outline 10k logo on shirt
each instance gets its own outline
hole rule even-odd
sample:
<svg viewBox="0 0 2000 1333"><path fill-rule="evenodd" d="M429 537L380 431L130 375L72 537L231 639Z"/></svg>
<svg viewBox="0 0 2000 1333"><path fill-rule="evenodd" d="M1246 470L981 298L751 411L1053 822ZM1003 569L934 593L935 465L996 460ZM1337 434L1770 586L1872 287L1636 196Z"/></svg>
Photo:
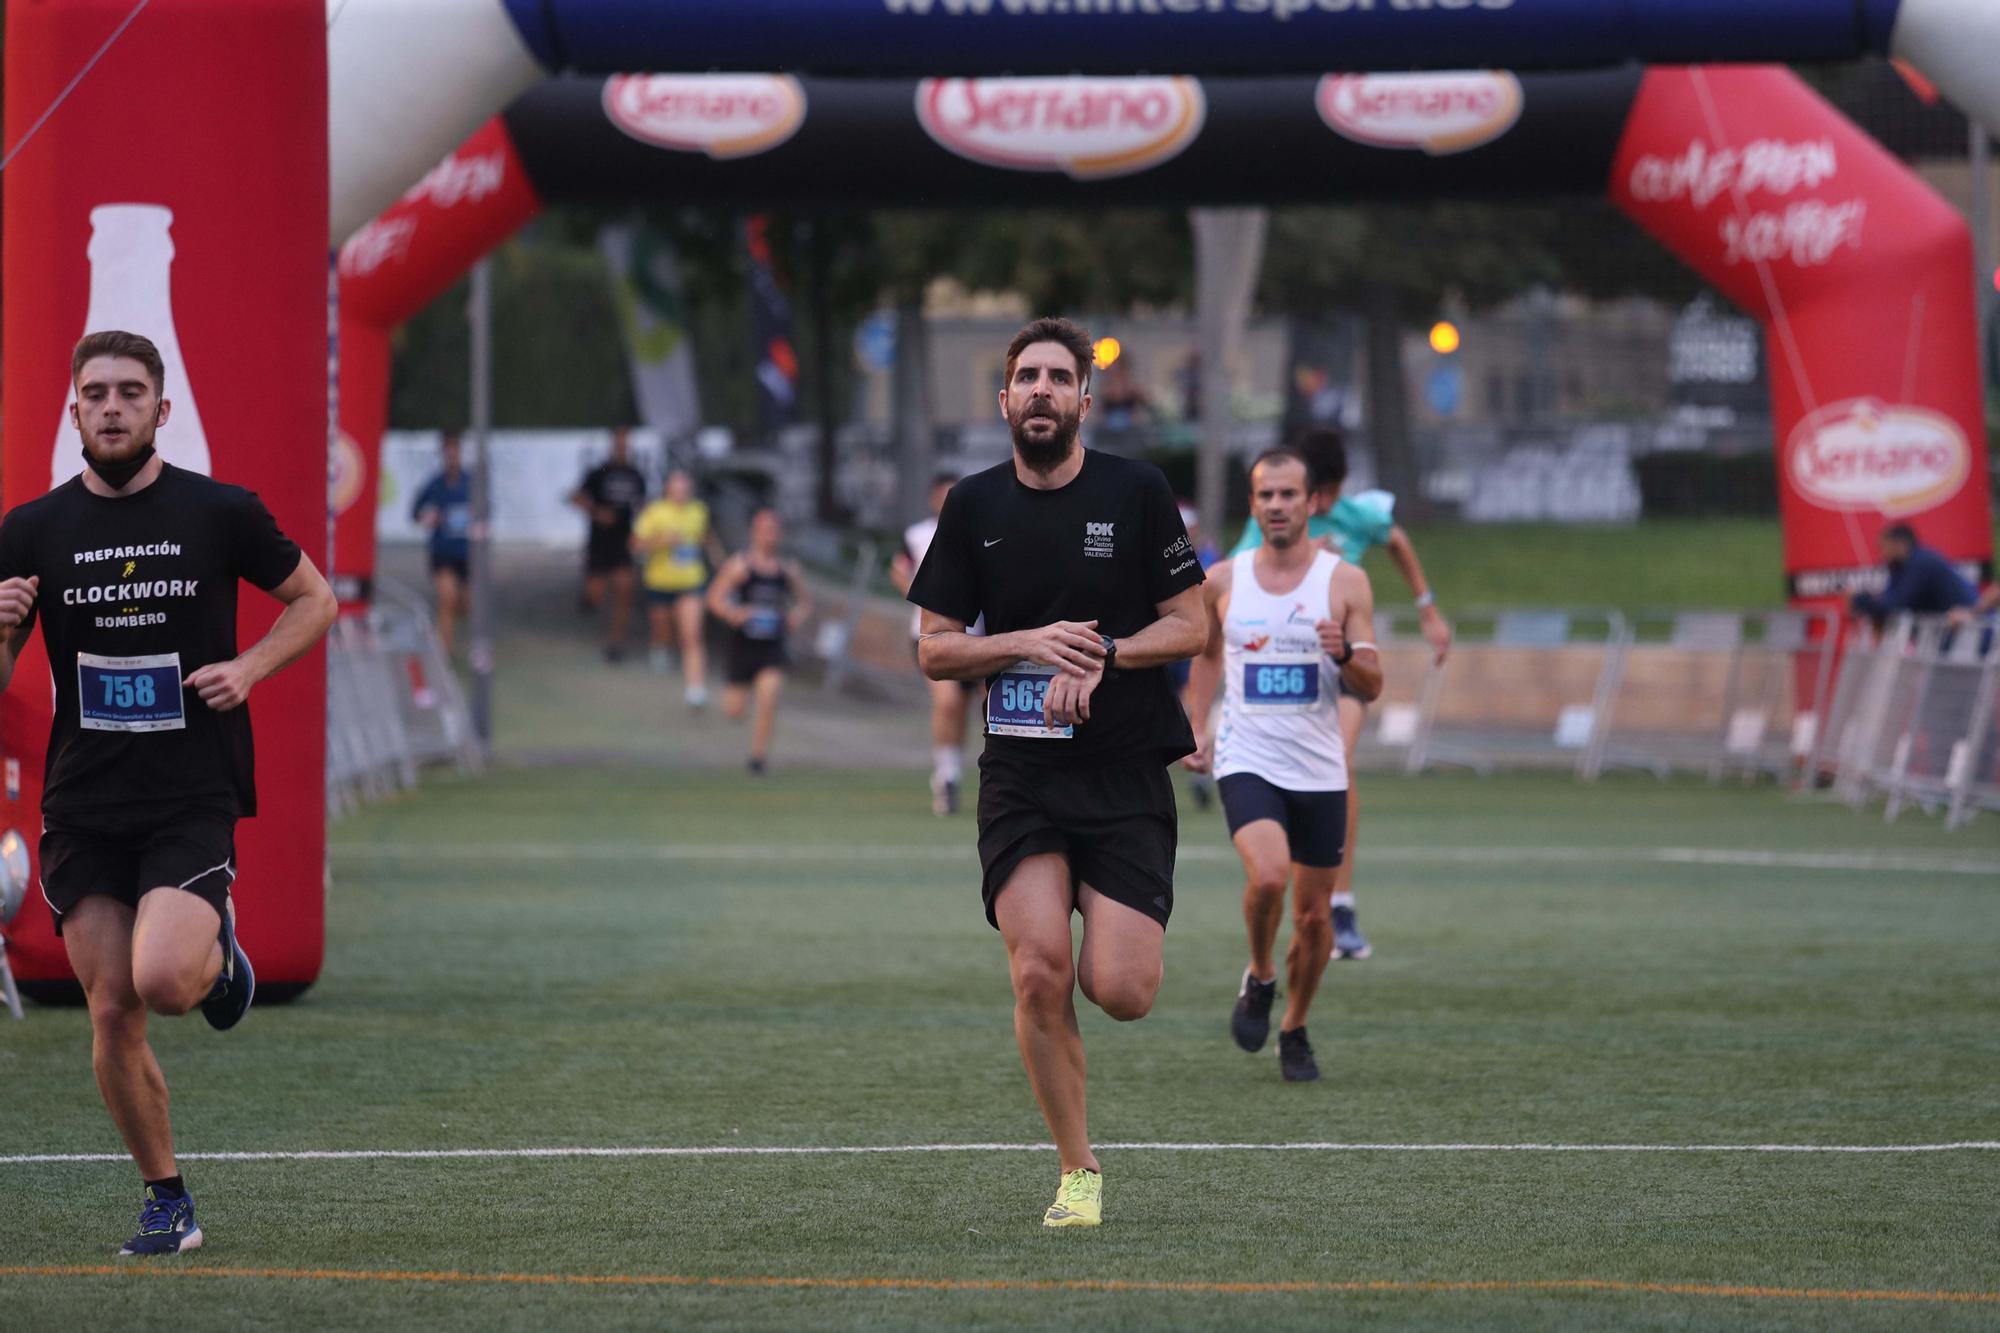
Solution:
<svg viewBox="0 0 2000 1333"><path fill-rule="evenodd" d="M1100 557L1107 558L1113 556L1113 532L1114 524L1109 522L1086 522L1083 553L1087 557Z"/></svg>

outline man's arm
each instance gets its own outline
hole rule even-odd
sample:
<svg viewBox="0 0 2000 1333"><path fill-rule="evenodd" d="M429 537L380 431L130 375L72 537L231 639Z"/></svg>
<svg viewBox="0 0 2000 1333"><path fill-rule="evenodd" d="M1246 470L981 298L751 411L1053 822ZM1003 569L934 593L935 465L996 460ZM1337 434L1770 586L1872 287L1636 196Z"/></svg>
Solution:
<svg viewBox="0 0 2000 1333"><path fill-rule="evenodd" d="M1233 569L1226 563L1211 572L1209 580L1201 587L1209 635L1203 651L1193 659L1187 693L1189 715L1197 745L1195 753L1183 759L1183 765L1195 772L1209 772L1213 762L1213 729L1210 722L1215 696L1224 668L1225 638L1223 628L1223 604L1233 584Z"/></svg>
<svg viewBox="0 0 2000 1333"><path fill-rule="evenodd" d="M10 578L0 582L0 690L4 690L10 681L19 655L33 629L27 619L38 591L38 575L25 578Z"/></svg>
<svg viewBox="0 0 2000 1333"><path fill-rule="evenodd" d="M707 607L710 613L731 626L740 628L748 619L748 611L732 602L734 595L746 576L747 566L740 558L732 556L726 559L716 577L709 586L707 597Z"/></svg>
<svg viewBox="0 0 2000 1333"><path fill-rule="evenodd" d="M211 663L192 672L182 684L194 689L213 711L230 711L246 702L253 687L306 653L325 633L337 616L337 602L327 582L306 555L301 554L293 573L269 593L286 606L267 634L249 649L230 661Z"/></svg>
<svg viewBox="0 0 2000 1333"><path fill-rule="evenodd" d="M921 612L918 651L920 667L928 678L936 680L980 680L1024 660L1055 666L1067 674L1082 675L1102 668L1103 647L1095 622L1058 622L1038 629L976 636L966 633L968 622L924 608Z"/></svg>
<svg viewBox="0 0 2000 1333"><path fill-rule="evenodd" d="M801 568L796 561L787 561L784 566L792 597L792 604L787 614L787 628L794 633L807 622L813 612L813 602Z"/></svg>
<svg viewBox="0 0 2000 1333"><path fill-rule="evenodd" d="M1199 654L1208 641L1210 630L1208 613L1203 604L1202 585L1196 584L1155 605L1159 618L1134 635L1116 642L1116 668L1139 669L1161 666Z"/></svg>
<svg viewBox="0 0 2000 1333"><path fill-rule="evenodd" d="M1328 618L1317 624L1322 650L1336 659L1347 653L1347 661L1339 667L1344 689L1366 703L1375 700L1381 693L1384 677L1374 639L1372 587L1364 571L1351 563L1342 563L1330 583Z"/></svg>
<svg viewBox="0 0 2000 1333"><path fill-rule="evenodd" d="M1420 609L1420 631L1432 648L1437 662L1445 661L1452 639L1452 629L1435 605L1434 594L1428 583L1413 544L1404 529L1396 525L1391 528L1385 548L1407 584Z"/></svg>

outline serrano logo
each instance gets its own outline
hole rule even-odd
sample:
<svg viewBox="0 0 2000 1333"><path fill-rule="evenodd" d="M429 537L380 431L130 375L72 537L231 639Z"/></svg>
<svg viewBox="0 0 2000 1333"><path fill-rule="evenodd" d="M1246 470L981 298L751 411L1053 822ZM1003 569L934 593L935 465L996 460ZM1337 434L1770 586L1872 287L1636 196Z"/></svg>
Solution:
<svg viewBox="0 0 2000 1333"><path fill-rule="evenodd" d="M1963 487L1970 472L1971 451L1964 433L1954 421L1932 410L1906 405L1887 405L1871 397L1834 403L1802 419L1787 443L1787 471L1794 485L1807 499L1828 509L1874 510L1891 517L1921 512L1951 497Z"/></svg>
<svg viewBox="0 0 2000 1333"><path fill-rule="evenodd" d="M1316 100L1320 116L1331 129L1350 140L1379 147L1405 149L1418 148L1431 155L1445 155L1473 149L1500 138L1515 125L1523 107L1523 94L1517 78L1506 72L1467 71L1439 73L1327 75L1319 83Z"/></svg>
<svg viewBox="0 0 2000 1333"><path fill-rule="evenodd" d="M773 150L793 137L805 120L806 98L800 83L790 76L753 74L691 75L632 74L615 76L606 81L602 98L605 114L617 128L637 140L676 151L701 152L718 161L751 156Z"/></svg>
<svg viewBox="0 0 2000 1333"><path fill-rule="evenodd" d="M1005 79L930 79L918 84L917 116L928 135L951 152L975 162L1020 171L1060 171L1079 181L1135 174L1178 156L1201 131L1207 108L1200 84L1187 77L1088 78L1083 76Z"/></svg>

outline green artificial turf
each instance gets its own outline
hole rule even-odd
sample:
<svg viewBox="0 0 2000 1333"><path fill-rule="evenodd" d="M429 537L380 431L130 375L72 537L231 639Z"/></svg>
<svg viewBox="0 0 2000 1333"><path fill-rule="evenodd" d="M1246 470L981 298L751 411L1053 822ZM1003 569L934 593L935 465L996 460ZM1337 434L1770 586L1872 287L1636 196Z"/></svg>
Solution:
<svg viewBox="0 0 2000 1333"><path fill-rule="evenodd" d="M1295 1327L1992 1328L2000 1305L1638 1290L1422 1289L1420 1284L1597 1281L1671 1286L2000 1293L2000 1151L1891 1155L1168 1151L1106 1149L1106 1226L1092 1233L1039 1228L1057 1173L1050 1153L185 1162L209 1240L200 1252L119 1275L26 1275L21 1268L108 1265L138 1203L129 1163L0 1163L0 1328L569 1328ZM1086 1009L1094 1136L1103 1143L1897 1144L2000 1139L2000 820L1947 836L1921 816L1893 824L1766 788L1443 776L1367 780L1359 901L1376 957L1332 968L1310 1025L1327 1078L1297 1087L1226 1039L1242 952L1238 873L1216 814L1183 803L1183 862L1160 1002L1146 1021L1119 1026ZM979 911L970 821L931 818L920 775L781 773L768 780L603 766L507 770L439 783L334 826L328 962L314 990L222 1036L189 1019L155 1024L183 1151L1039 1143L1044 1133L1014 1052L1004 956ZM22 1025L0 1018L1 1155L119 1151L90 1076L83 1014L36 1008ZM440 1272L993 1283L994 1289L378 1281L337 1274ZM1074 1280L1194 1284L1137 1292L1020 1287ZM1225 1290L1280 1283L1401 1283L1370 1291ZM323 1270L319 1276L162 1277L214 1270Z"/></svg>

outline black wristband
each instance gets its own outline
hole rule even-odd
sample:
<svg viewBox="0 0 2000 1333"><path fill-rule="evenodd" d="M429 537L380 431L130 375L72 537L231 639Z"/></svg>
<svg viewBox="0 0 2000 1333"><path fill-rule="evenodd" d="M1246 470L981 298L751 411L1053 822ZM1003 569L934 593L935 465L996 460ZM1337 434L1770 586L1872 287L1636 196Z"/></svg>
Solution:
<svg viewBox="0 0 2000 1333"><path fill-rule="evenodd" d="M1350 643L1344 643L1342 654L1331 657L1337 667L1343 667L1351 661L1355 652L1354 646Z"/></svg>

